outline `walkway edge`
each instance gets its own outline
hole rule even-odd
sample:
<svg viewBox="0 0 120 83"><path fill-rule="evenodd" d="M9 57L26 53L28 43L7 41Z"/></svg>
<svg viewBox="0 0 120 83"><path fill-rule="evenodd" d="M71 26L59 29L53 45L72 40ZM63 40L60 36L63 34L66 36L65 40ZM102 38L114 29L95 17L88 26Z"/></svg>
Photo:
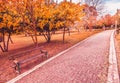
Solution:
<svg viewBox="0 0 120 83"><path fill-rule="evenodd" d="M31 73L37 69L41 67L54 59L65 53L75 47L87 40L91 37L91 36L81 41L69 48L61 52L54 56L43 62L39 64L33 68L21 74L7 82L5 83L14 83L21 79L27 75ZM98 35L96 34L100 34L98 33L93 35L92 36Z"/></svg>
<svg viewBox="0 0 120 83"><path fill-rule="evenodd" d="M110 43L109 56L109 62L108 75L107 83L120 83L119 80L118 70L117 63L116 53L115 48L114 36L115 30L114 30L111 35L110 39Z"/></svg>

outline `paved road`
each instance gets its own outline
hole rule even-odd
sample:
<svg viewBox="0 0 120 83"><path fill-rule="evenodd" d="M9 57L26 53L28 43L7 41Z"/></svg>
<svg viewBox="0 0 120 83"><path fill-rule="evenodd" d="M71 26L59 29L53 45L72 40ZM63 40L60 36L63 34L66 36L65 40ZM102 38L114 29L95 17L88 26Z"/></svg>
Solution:
<svg viewBox="0 0 120 83"><path fill-rule="evenodd" d="M100 33L89 38L85 41L79 44L79 45L65 53L51 61L46 64L28 75L23 78L16 83L102 83L102 80L107 81L107 77L105 73L107 73L107 69L108 65L106 66L105 67L105 63L109 62L108 61L108 57L109 43L110 36L112 32L112 30L108 30Z"/></svg>

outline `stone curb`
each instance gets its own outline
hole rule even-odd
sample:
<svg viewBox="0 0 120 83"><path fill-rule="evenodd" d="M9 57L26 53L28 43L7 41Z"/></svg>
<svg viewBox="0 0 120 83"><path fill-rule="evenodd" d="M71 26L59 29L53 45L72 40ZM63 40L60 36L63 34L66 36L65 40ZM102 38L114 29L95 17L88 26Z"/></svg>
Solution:
<svg viewBox="0 0 120 83"><path fill-rule="evenodd" d="M115 30L113 30L113 31L110 38L110 43L109 56L109 62L108 75L107 83L120 83L119 80L118 70L117 63L116 54L115 47L114 43L115 45L114 38Z"/></svg>

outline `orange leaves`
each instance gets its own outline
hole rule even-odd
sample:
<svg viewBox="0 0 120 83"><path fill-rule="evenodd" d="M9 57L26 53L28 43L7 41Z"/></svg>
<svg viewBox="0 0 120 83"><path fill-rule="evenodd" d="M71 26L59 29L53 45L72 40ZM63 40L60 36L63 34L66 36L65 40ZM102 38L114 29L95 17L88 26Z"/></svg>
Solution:
<svg viewBox="0 0 120 83"><path fill-rule="evenodd" d="M74 23L74 21L77 21L81 18L79 17L83 17L82 10L81 6L80 5L68 2L62 2L59 7L60 12L61 10L60 16L62 19L66 21L66 23L69 23L67 24L68 26L72 23Z"/></svg>
<svg viewBox="0 0 120 83"><path fill-rule="evenodd" d="M15 22L18 23L17 15L18 15L15 9L15 7L12 1L14 0L6 0L8 1L4 1L0 2L1 4L0 3L1 8L0 12L0 16L2 19L1 23L0 21L0 26L1 28L4 27L10 28L11 25L16 25Z"/></svg>
<svg viewBox="0 0 120 83"><path fill-rule="evenodd" d="M58 4L52 3L50 3L46 5L44 1L45 0L7 0L7 3L6 1L0 2L1 3L3 4L0 4L0 10L3 11L2 8L3 8L7 9L5 11L9 11L9 13L5 19L4 17L4 21L9 21L11 22L7 24L10 24L15 23L16 26L17 23L24 22L29 24L33 23L37 23L34 25L38 26L42 27L41 28L48 23L49 23L50 27L50 29L54 28L58 28L65 25L68 26L72 23L76 22L74 21L79 21L84 15L84 13L82 11L84 7L74 3L66 2L62 2ZM4 4L6 5L1 5ZM14 17L15 16L17 17Z"/></svg>

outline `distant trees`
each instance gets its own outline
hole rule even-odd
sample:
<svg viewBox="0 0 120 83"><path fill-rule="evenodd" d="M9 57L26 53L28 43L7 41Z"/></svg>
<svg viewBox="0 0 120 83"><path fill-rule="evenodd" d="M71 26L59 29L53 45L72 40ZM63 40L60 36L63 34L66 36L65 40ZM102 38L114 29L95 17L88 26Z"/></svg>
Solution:
<svg viewBox="0 0 120 83"><path fill-rule="evenodd" d="M107 14L101 19L103 19L102 22L104 25L104 26L109 27L110 27L110 26L115 24L115 20L114 16L109 15L111 14Z"/></svg>
<svg viewBox="0 0 120 83"><path fill-rule="evenodd" d="M115 16L111 16L110 14L106 14L106 15L101 17L97 22L97 23L96 27L101 28L105 28L103 29L108 28L113 28L115 24L115 18L116 20Z"/></svg>
<svg viewBox="0 0 120 83"><path fill-rule="evenodd" d="M108 14L104 16L104 23L106 27L108 27L112 25L113 24L112 20L112 16L109 14Z"/></svg>

